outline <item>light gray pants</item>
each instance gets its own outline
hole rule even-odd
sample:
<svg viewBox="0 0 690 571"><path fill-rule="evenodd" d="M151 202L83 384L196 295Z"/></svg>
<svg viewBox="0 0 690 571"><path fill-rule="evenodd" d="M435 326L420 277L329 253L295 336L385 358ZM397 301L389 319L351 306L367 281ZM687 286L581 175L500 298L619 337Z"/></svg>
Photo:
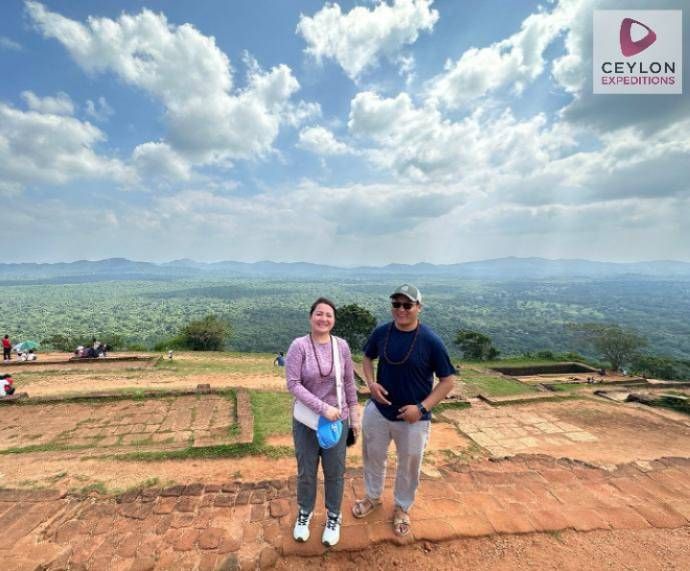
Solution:
<svg viewBox="0 0 690 571"><path fill-rule="evenodd" d="M387 452L391 439L395 442L397 457L397 468L394 491L395 504L407 512L411 508L419 482L423 455L430 431L430 421L420 421L411 424L403 421L390 421L381 414L373 402L369 401L365 407L362 419L364 475L365 490L368 497L372 499L379 499L383 493L387 461Z"/></svg>

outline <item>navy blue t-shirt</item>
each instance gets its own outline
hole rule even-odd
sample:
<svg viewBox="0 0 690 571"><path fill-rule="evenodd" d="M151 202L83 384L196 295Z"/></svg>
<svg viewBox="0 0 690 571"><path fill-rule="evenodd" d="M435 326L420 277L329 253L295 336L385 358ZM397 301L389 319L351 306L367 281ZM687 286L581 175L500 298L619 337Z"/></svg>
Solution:
<svg viewBox="0 0 690 571"><path fill-rule="evenodd" d="M432 391L434 372L439 379L457 373L451 362L447 351L440 338L428 327L420 323L419 332L410 357L405 363L397 365L393 364L402 361L408 353L415 337L415 331L406 332L398 330L392 322L375 328L364 347L364 354L372 360L378 358L377 380L388 392L387 398L392 404L386 405L373 401L383 416L390 420L398 420L399 408L405 405L421 403ZM421 420L429 420L431 415L427 413Z"/></svg>

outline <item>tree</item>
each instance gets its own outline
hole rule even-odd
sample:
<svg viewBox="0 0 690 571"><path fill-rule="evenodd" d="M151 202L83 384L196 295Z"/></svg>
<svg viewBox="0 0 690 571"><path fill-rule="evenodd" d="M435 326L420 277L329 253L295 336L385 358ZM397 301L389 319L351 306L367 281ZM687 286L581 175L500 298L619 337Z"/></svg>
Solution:
<svg viewBox="0 0 690 571"><path fill-rule="evenodd" d="M690 360L683 360L665 356L643 355L637 355L632 358L630 366L631 372L634 374L652 378L670 380L684 380L690 378Z"/></svg>
<svg viewBox="0 0 690 571"><path fill-rule="evenodd" d="M584 323L571 325L571 328L596 350L598 354L609 362L613 370L618 370L638 354L639 350L647 344L646 339L634 331L626 330L615 324Z"/></svg>
<svg viewBox="0 0 690 571"><path fill-rule="evenodd" d="M463 358L471 360L491 360L496 358L500 353L492 344L490 337L479 332L463 329L458 331L454 342L459 346L463 353Z"/></svg>
<svg viewBox="0 0 690 571"><path fill-rule="evenodd" d="M118 334L109 334L99 339L102 343L106 344L110 351L116 351L121 350L127 347L128 350L132 350L129 344L126 344L125 340L122 335Z"/></svg>
<svg viewBox="0 0 690 571"><path fill-rule="evenodd" d="M375 317L366 309L356 304L348 304L337 309L337 318L333 333L345 339L348 343L353 351L360 351L370 332L376 327L377 322Z"/></svg>
<svg viewBox="0 0 690 571"><path fill-rule="evenodd" d="M225 340L231 335L231 327L229 323L222 320L216 315L208 315L201 319L193 321L188 324L181 330L180 337L185 347L197 351L219 351L223 349L225 344Z"/></svg>
<svg viewBox="0 0 690 571"><path fill-rule="evenodd" d="M50 348L61 351L72 351L77 345L73 340L62 334L55 334L41 340L41 346L44 348Z"/></svg>

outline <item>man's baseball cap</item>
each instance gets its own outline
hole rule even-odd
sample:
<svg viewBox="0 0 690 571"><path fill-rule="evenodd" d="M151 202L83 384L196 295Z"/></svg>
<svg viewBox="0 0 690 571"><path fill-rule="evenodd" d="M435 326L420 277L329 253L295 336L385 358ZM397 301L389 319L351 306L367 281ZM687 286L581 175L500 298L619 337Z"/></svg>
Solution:
<svg viewBox="0 0 690 571"><path fill-rule="evenodd" d="M399 295L405 296L412 301L417 303L421 303L422 299L421 293L414 285L408 284L404 284L395 289L395 290L390 296L391 299Z"/></svg>

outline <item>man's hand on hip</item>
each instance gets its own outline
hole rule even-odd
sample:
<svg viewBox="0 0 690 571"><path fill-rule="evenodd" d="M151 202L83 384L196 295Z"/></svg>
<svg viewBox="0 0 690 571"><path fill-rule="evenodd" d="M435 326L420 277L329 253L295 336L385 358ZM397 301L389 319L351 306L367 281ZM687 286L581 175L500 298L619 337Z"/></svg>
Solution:
<svg viewBox="0 0 690 571"><path fill-rule="evenodd" d="M420 410L417 405L413 404L411 405L406 405L400 408L397 417L399 419L401 419L409 423L413 423L417 422L422 419L422 414Z"/></svg>

